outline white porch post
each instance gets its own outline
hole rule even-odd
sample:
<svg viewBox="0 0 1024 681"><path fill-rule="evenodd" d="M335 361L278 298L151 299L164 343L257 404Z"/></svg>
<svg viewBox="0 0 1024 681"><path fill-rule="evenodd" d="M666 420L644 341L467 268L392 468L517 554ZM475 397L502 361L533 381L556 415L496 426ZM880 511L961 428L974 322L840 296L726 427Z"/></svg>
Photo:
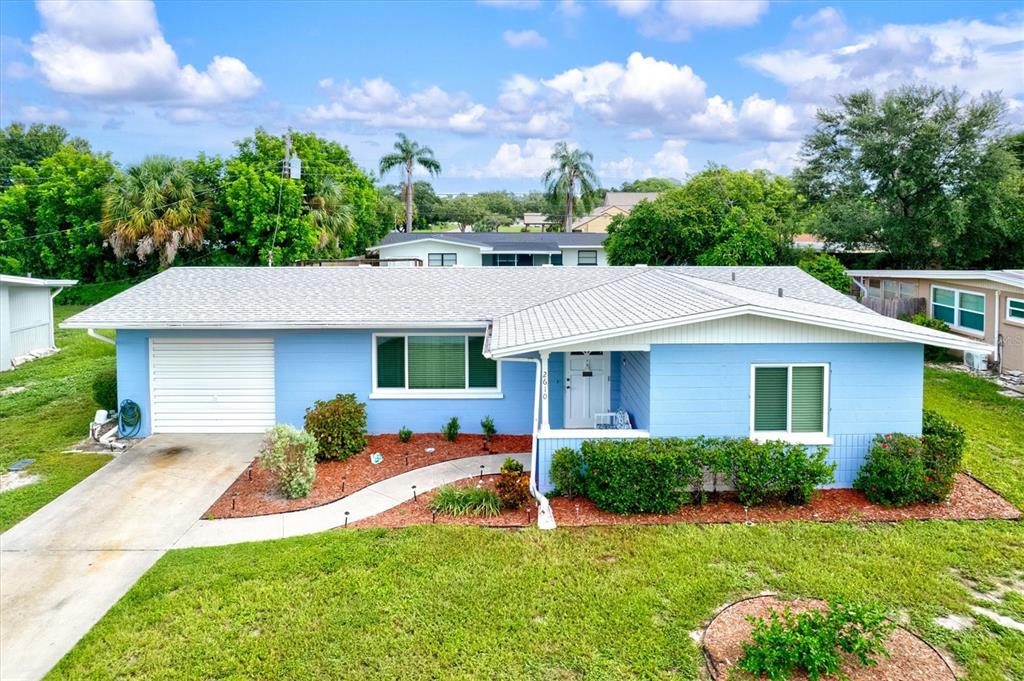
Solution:
<svg viewBox="0 0 1024 681"><path fill-rule="evenodd" d="M546 351L540 352L541 364L541 403L540 407L541 413L541 431L549 431L549 357L550 353Z"/></svg>

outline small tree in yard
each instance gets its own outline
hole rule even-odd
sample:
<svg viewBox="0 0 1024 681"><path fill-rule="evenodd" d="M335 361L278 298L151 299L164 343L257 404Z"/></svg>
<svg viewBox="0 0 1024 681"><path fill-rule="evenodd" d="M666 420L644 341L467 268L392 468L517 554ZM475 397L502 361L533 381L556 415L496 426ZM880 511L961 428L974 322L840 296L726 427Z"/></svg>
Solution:
<svg viewBox="0 0 1024 681"><path fill-rule="evenodd" d="M275 479L282 494L289 499L305 497L311 492L316 472L317 440L307 432L298 430L288 425L277 425L268 432L259 450L259 460L262 466L268 470Z"/></svg>
<svg viewBox="0 0 1024 681"><path fill-rule="evenodd" d="M800 261L799 266L802 270L831 287L843 293L849 293L852 279L846 274L844 265L834 255L823 253Z"/></svg>

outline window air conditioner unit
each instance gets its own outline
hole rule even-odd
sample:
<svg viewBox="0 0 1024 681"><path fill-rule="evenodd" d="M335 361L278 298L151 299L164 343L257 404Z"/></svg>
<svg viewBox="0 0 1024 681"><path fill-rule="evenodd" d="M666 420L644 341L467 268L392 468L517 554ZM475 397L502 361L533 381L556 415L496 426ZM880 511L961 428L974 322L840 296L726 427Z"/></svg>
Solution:
<svg viewBox="0 0 1024 681"><path fill-rule="evenodd" d="M988 370L987 361L987 356L980 353L964 352L964 364L973 371L983 372Z"/></svg>

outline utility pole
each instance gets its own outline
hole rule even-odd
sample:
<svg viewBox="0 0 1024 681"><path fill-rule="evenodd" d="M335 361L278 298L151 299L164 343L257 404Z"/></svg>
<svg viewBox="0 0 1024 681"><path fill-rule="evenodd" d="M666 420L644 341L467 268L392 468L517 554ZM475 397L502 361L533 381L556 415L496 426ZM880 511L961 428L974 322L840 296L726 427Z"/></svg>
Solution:
<svg viewBox="0 0 1024 681"><path fill-rule="evenodd" d="M291 157L292 143L289 129L285 135L285 148L281 171L281 181L279 185L279 192L277 206L277 215L276 222L268 255L268 267L273 267L273 252L276 242L276 235L280 226L282 194L285 181L292 177L291 168Z"/></svg>

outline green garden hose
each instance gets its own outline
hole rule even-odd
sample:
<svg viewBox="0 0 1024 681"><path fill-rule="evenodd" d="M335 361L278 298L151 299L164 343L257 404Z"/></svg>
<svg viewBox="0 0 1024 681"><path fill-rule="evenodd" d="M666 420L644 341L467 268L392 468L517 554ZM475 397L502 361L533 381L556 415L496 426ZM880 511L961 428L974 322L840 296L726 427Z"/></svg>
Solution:
<svg viewBox="0 0 1024 681"><path fill-rule="evenodd" d="M138 404L131 400L127 399L121 402L119 407L118 418L119 434L123 437L133 437L137 435L141 427L141 409Z"/></svg>

